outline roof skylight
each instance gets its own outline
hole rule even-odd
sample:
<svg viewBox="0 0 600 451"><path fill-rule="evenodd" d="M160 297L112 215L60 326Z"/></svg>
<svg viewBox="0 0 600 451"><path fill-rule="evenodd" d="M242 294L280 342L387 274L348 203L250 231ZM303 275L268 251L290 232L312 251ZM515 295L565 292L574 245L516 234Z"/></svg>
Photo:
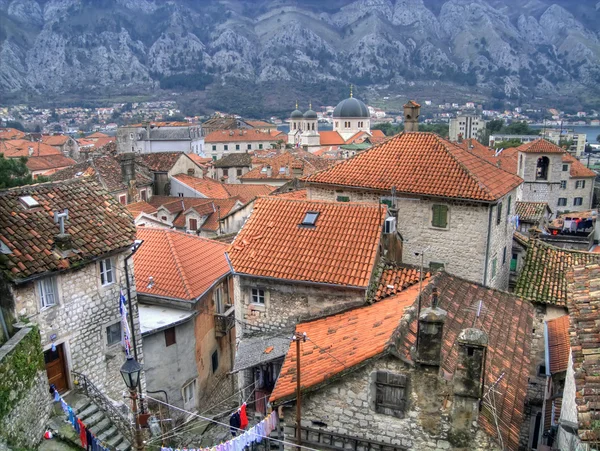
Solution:
<svg viewBox="0 0 600 451"><path fill-rule="evenodd" d="M307 212L301 224L301 225L306 226L315 226L317 219L319 215L319 212L310 211L308 212Z"/></svg>

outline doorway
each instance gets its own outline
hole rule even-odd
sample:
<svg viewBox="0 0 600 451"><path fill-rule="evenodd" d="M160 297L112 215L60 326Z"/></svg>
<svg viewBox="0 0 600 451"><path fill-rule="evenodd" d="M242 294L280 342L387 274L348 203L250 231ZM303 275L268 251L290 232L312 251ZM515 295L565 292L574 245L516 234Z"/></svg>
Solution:
<svg viewBox="0 0 600 451"><path fill-rule="evenodd" d="M68 377L66 369L66 362L63 343L55 346L55 350L50 349L44 352L44 358L49 384L53 384L60 393L65 392L68 388Z"/></svg>

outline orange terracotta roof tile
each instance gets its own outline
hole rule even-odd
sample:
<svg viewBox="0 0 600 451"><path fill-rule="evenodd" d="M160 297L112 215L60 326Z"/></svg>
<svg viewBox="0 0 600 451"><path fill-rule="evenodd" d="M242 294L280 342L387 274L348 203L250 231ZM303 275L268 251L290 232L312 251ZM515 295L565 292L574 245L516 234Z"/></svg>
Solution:
<svg viewBox="0 0 600 451"><path fill-rule="evenodd" d="M126 207L135 219L138 215L142 212L153 215L157 212L157 208L144 201L138 201L140 202L130 203Z"/></svg>
<svg viewBox="0 0 600 451"><path fill-rule="evenodd" d="M600 417L600 393L598 386L600 371L600 361L597 356L600 345L600 293L597 289L600 285L600 267L597 263L584 266L579 266L570 269L567 276L568 284L568 305L570 321L569 333L574 374L576 395L575 399L578 415L578 436L584 442L591 442L595 445L598 439L596 419Z"/></svg>
<svg viewBox="0 0 600 451"><path fill-rule="evenodd" d="M25 137L26 135L27 134L19 130L12 128L0 128L0 140L4 140L21 139Z"/></svg>
<svg viewBox="0 0 600 451"><path fill-rule="evenodd" d="M379 283L377 290L374 297L375 300L380 300L396 294L413 285L418 284L420 276L420 272L419 268L411 267L398 267L393 266L384 268ZM423 274L423 280L429 279L431 275L426 267Z"/></svg>
<svg viewBox="0 0 600 451"><path fill-rule="evenodd" d="M109 138L110 136L106 134L100 132L96 132L92 134L87 136L86 138L89 139L105 138Z"/></svg>
<svg viewBox="0 0 600 451"><path fill-rule="evenodd" d="M238 234L229 252L231 263L236 273L292 280L367 288L374 266L386 213L386 206L361 204L295 200L273 196L258 198L255 202L252 214ZM314 226L301 226L307 212L319 212Z"/></svg>
<svg viewBox="0 0 600 451"><path fill-rule="evenodd" d="M229 266L225 258L225 251L229 245L196 236L168 229L144 228L137 228L137 238L145 241L134 256L137 292L146 295L164 296L191 301L198 299L218 280L230 272ZM153 284L149 283L152 276Z"/></svg>
<svg viewBox="0 0 600 451"><path fill-rule="evenodd" d="M187 154L189 158L197 164L201 166L205 166L212 162L212 158L202 157L196 154Z"/></svg>
<svg viewBox="0 0 600 451"><path fill-rule="evenodd" d="M246 180L291 180L300 176L307 176L321 170L329 167L334 164L331 160L321 158L303 150L296 150L285 152L269 159L253 161L255 167L239 178L243 181ZM269 166L271 170L270 176L268 170Z"/></svg>
<svg viewBox="0 0 600 451"><path fill-rule="evenodd" d="M208 134L205 138L205 143L241 142L271 142L276 143L282 135L281 132L274 134L254 129L234 129L230 130L216 130Z"/></svg>
<svg viewBox="0 0 600 451"><path fill-rule="evenodd" d="M54 170L54 171L72 166L78 163L74 160L61 154L55 155L28 157L26 165L30 171L39 171L43 170L45 171Z"/></svg>
<svg viewBox="0 0 600 451"><path fill-rule="evenodd" d="M257 197L261 196L265 196L271 194L277 188L267 184L225 184L225 187L230 197L234 197L238 198L244 205Z"/></svg>
<svg viewBox="0 0 600 451"><path fill-rule="evenodd" d="M566 152L564 152L562 159L563 163L570 163L570 176L576 178L580 178L595 177L597 176L596 172L588 168L573 156Z"/></svg>
<svg viewBox="0 0 600 451"><path fill-rule="evenodd" d="M13 140L6 140L0 141L0 153L3 153L6 158L39 156L62 155L61 151L49 145L43 143L30 141L22 139L15 139Z"/></svg>
<svg viewBox="0 0 600 451"><path fill-rule="evenodd" d="M497 151L486 146L474 139L466 139L459 143L454 143L470 153L472 153L488 161L496 166L513 174L517 174L518 164L518 150L515 148L508 148Z"/></svg>
<svg viewBox="0 0 600 451"><path fill-rule="evenodd" d="M224 184L212 179L195 177L184 174L176 174L174 178L189 187L201 193L208 198L224 198L231 197Z"/></svg>
<svg viewBox="0 0 600 451"><path fill-rule="evenodd" d="M209 215L205 222L201 226L201 230L214 231L219 230L219 218L223 218L235 210L235 208L239 200L240 199L236 197L225 199L216 199L212 201L214 209L213 213Z"/></svg>
<svg viewBox="0 0 600 451"><path fill-rule="evenodd" d="M331 377L368 359L383 353L387 347L392 345L392 337L398 326L405 309L413 304L418 294L418 286L413 286L405 291L369 306L354 309L314 321L297 324L296 334L307 333L308 342L301 343L302 386L304 389L317 386L325 382ZM291 343L275 387L269 400L273 402L295 395L296 385L296 343Z"/></svg>
<svg viewBox="0 0 600 451"><path fill-rule="evenodd" d="M531 202L517 201L515 204L515 214L519 216L519 220L527 222L538 222L542 220L546 214L552 213L549 207L547 202Z"/></svg>
<svg viewBox="0 0 600 451"><path fill-rule="evenodd" d="M46 183L16 188L0 192L0 238L12 253L4 254L0 261L0 269L9 279L23 279L88 263L108 253L127 248L135 240L135 228L131 216L125 208L95 180L83 178L55 183ZM52 212L69 209L69 217L65 222L65 231L71 235L74 251L66 257L55 251L55 237L59 232L59 227L54 221ZM19 199L23 196L31 196L39 203L39 207L27 208Z"/></svg>
<svg viewBox="0 0 600 451"><path fill-rule="evenodd" d="M62 146L68 141L69 137L65 135L43 135L42 138L42 142L51 146Z"/></svg>
<svg viewBox="0 0 600 451"><path fill-rule="evenodd" d="M562 148L551 142L543 138L539 138L531 142L525 143L517 147L518 151L526 153L563 153L565 152Z"/></svg>
<svg viewBox="0 0 600 451"><path fill-rule="evenodd" d="M495 201L521 184L522 179L497 167L485 160L432 133L412 132L400 134L394 137L326 170L318 172L304 179L309 183L357 187L388 191L395 187L398 193L427 195L485 201Z"/></svg>
<svg viewBox="0 0 600 451"><path fill-rule="evenodd" d="M182 152L157 152L153 153L141 154L136 156L136 160L141 164L145 166L150 170L156 172L166 172L170 171L179 159L185 154Z"/></svg>
<svg viewBox="0 0 600 451"><path fill-rule="evenodd" d="M547 330L547 339L549 355L550 373L553 374L567 370L570 350L569 327L569 316L567 315L546 322Z"/></svg>
<svg viewBox="0 0 600 451"><path fill-rule="evenodd" d="M273 195L275 195L281 198L292 199L302 200L306 200L307 198L307 190L305 189L298 189L300 190L291 191L283 193L273 193Z"/></svg>
<svg viewBox="0 0 600 451"><path fill-rule="evenodd" d="M336 131L319 131L320 139L320 145L325 146L342 145L346 143L346 140Z"/></svg>

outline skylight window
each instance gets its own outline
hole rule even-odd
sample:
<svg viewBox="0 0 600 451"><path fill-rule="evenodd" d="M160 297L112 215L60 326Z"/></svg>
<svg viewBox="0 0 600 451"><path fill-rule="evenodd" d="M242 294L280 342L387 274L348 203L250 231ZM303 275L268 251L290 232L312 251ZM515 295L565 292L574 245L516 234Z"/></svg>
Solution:
<svg viewBox="0 0 600 451"><path fill-rule="evenodd" d="M261 173L267 173L267 168L266 166L261 169Z"/></svg>
<svg viewBox="0 0 600 451"><path fill-rule="evenodd" d="M303 226L315 226L317 219L319 215L319 212L314 212L308 211L310 212L307 212L301 224Z"/></svg>
<svg viewBox="0 0 600 451"><path fill-rule="evenodd" d="M20 201L28 208L33 208L38 207L41 205L31 196L22 196L21 198L20 196Z"/></svg>
<svg viewBox="0 0 600 451"><path fill-rule="evenodd" d="M280 174L284 174L286 171L286 167L283 166L279 168L279 172Z"/></svg>

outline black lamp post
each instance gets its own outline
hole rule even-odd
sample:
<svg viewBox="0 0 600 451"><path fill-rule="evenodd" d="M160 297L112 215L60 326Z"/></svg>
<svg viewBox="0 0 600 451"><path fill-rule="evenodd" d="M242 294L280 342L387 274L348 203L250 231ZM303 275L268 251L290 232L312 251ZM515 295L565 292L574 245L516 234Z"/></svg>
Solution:
<svg viewBox="0 0 600 451"><path fill-rule="evenodd" d="M139 425L139 418L137 408L137 388L139 384L142 367L132 356L128 356L126 361L122 366L120 371L124 381L130 392L130 396L132 401L132 409L134 416L135 429L134 432L134 450L141 451L144 449L141 438L141 433Z"/></svg>

